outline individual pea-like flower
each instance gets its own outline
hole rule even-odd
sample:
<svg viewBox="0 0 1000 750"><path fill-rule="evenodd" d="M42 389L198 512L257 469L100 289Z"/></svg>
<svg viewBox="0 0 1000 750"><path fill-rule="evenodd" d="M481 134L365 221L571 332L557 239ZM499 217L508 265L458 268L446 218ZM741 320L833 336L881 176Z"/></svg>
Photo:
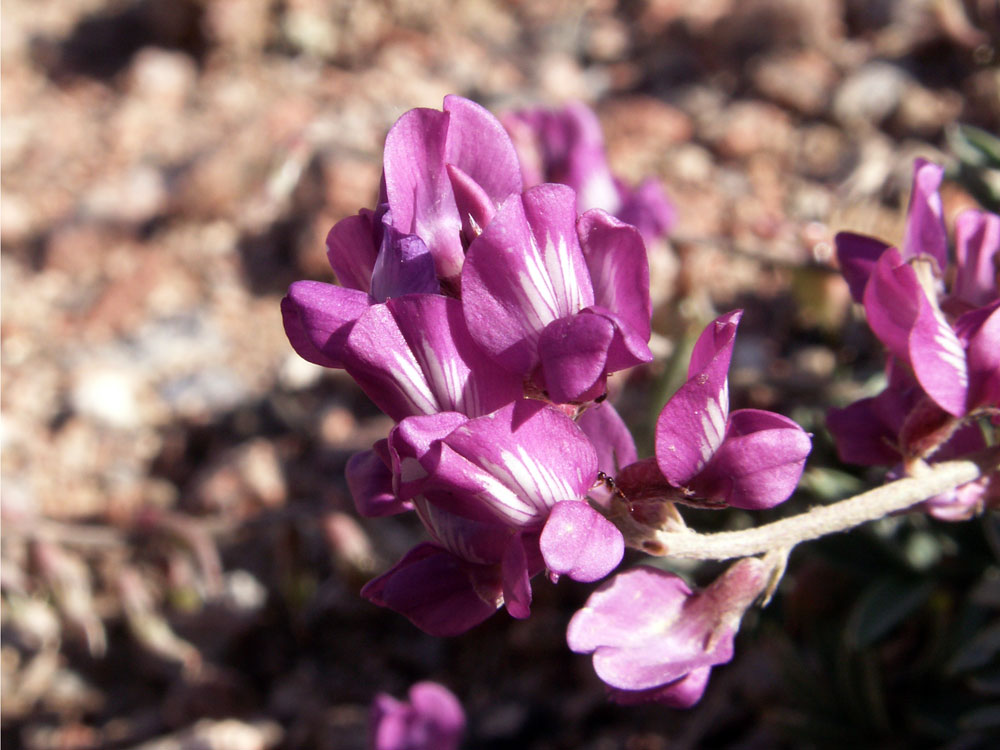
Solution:
<svg viewBox="0 0 1000 750"><path fill-rule="evenodd" d="M408 690L408 701L401 701L386 693L379 693L372 702L370 721L370 746L372 750L455 750L459 747L466 723L465 715L460 703L453 693L439 683L424 681L415 684Z"/></svg>
<svg viewBox="0 0 1000 750"><path fill-rule="evenodd" d="M658 417L655 439L655 458L642 460L625 467L618 475L618 485L631 501L651 497L710 507L730 506L745 509L770 508L786 500L796 487L811 447L810 437L794 421L776 413L753 409L729 411L728 374L737 328L742 312L738 310L719 317L704 330L692 351L686 383L672 396Z"/></svg>
<svg viewBox="0 0 1000 750"><path fill-rule="evenodd" d="M573 102L558 110L528 109L511 112L501 117L501 121L510 133L519 156L525 188L550 181L566 184L577 192L581 212L596 208L604 209L623 221L637 227L648 243L665 235L674 224L675 211L659 183L651 178L644 181L636 188L630 188L613 175L608 164L602 130L596 114L583 103Z"/></svg>
<svg viewBox="0 0 1000 750"><path fill-rule="evenodd" d="M589 211L577 220L575 193L567 186L546 183L509 198L470 247L461 278L463 311L472 337L501 367L533 381L556 403L585 402L604 394L607 374L651 360L649 277L648 264L642 239L636 229L599 210Z"/></svg>
<svg viewBox="0 0 1000 750"><path fill-rule="evenodd" d="M913 376L925 394L942 410L958 419L984 406L995 407L1000 400L1000 291L997 284L997 260L1000 255L1000 216L974 210L966 211L956 219L955 266L949 265L947 238L938 191L944 169L923 160L917 160L904 240L900 250L873 238L841 232L836 238L838 258L854 299L864 306L870 328L889 351ZM951 285L945 285L950 271Z"/></svg>
<svg viewBox="0 0 1000 750"><path fill-rule="evenodd" d="M838 258L853 298L864 307L869 326L890 353L886 366L888 385L882 393L829 412L827 422L843 462L903 467L891 476L906 473L914 460L939 461L971 454L987 446L976 417L999 413L1000 405L1000 289L997 282L997 262L1000 257L1000 215L967 209L956 218L954 263L949 263L948 243L939 189L944 169L917 159L903 242L899 250L871 237L841 232L836 239ZM965 519L997 501L995 473L924 503L922 508L941 520Z"/></svg>
<svg viewBox="0 0 1000 750"><path fill-rule="evenodd" d="M337 223L326 236L327 256L341 286L311 281L295 282L281 305L286 333L297 352L307 360L330 368L344 367L340 352L355 321L369 306L407 293L434 293L455 287L467 245L507 196L521 192L520 169L512 143L498 120L480 105L458 96L447 96L442 110L410 109L391 127L385 142L382 185L377 210L364 210Z"/></svg>
<svg viewBox="0 0 1000 750"><path fill-rule="evenodd" d="M622 533L585 500L597 476L597 455L586 435L562 411L536 400L519 400L490 414L472 419L454 412L408 417L393 429L386 444L392 465L393 493L398 499L411 502L433 541L414 548L388 572L367 584L361 594L375 603L401 612L420 628L433 635L455 635L473 627L504 605L513 617L524 618L530 614L531 578L546 569L553 578L564 574L578 581L594 581L606 575L620 562L624 548Z"/></svg>
<svg viewBox="0 0 1000 750"><path fill-rule="evenodd" d="M733 655L733 641L744 613L768 585L770 566L757 558L744 558L735 563L704 590L693 592L679 576L656 568L640 566L618 574L599 587L570 621L566 637L570 649L578 653L592 653L595 672L608 687L611 700L625 704L656 702L685 709L697 703L704 693L712 667L730 661Z"/></svg>

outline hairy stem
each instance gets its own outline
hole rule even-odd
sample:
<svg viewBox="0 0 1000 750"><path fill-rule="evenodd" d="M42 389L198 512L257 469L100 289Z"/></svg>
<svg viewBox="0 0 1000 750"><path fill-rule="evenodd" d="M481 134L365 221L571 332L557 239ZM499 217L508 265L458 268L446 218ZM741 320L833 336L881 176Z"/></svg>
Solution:
<svg viewBox="0 0 1000 750"><path fill-rule="evenodd" d="M977 479L1000 468L1000 449L994 448L974 458L937 463L924 468L920 475L903 478L847 499L825 506L820 506L799 515L747 530L706 534L689 531L669 531L649 529L646 535L630 540L640 542L635 546L652 555L711 560L723 560L760 554L776 549L790 549L799 543L842 531L908 508L941 493Z"/></svg>

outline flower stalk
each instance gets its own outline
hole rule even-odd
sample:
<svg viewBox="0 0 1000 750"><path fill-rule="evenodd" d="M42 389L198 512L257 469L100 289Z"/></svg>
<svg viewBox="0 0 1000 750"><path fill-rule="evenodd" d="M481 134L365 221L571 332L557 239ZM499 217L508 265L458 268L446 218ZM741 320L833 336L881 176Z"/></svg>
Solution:
<svg viewBox="0 0 1000 750"><path fill-rule="evenodd" d="M971 458L926 465L919 476L905 477L844 500L761 526L745 530L705 534L692 531L666 531L647 529L648 536L640 539L629 530L626 535L629 541L651 555L706 560L724 560L756 555L783 548L790 549L800 543L850 529L862 524L905 510L943 492L976 480L1000 469L1000 447L995 447Z"/></svg>

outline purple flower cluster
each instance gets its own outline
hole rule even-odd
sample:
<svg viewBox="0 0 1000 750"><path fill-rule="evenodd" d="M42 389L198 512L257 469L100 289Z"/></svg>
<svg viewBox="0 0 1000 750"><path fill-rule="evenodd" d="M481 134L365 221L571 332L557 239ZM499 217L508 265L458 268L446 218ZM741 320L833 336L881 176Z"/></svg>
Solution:
<svg viewBox="0 0 1000 750"><path fill-rule="evenodd" d="M610 175L594 115L580 106L558 113L523 113L507 119L515 141L492 115L473 102L451 95L441 111L418 109L404 113L387 135L379 205L335 224L327 239L328 259L342 286L305 281L293 284L281 305L285 328L294 349L311 362L346 370L370 398L397 423L386 438L350 460L346 476L359 512L368 517L415 511L429 537L361 591L368 600L399 612L430 635L462 634L504 607L515 618L529 617L535 575L594 582L618 567L628 540L620 529L663 517L674 502L751 509L771 507L789 497L802 471L811 440L795 423L774 413L753 410L729 411L727 377L740 311L721 316L704 331L692 356L688 381L664 408L657 425L656 458L639 461L631 435L612 405L605 402L607 375L651 361L649 275L643 234L657 235L672 222L672 211L655 182L631 192ZM624 573L597 592L569 629L572 649L594 652L599 673L619 700L650 699L680 705L698 700L712 665L728 660L739 617L764 587L761 561L744 560L702 593L694 594L677 578L643 569ZM637 628L665 636L661 646L643 653L620 641L631 619ZM534 162L523 155L527 139L536 144Z"/></svg>
<svg viewBox="0 0 1000 750"><path fill-rule="evenodd" d="M939 189L944 169L932 163L917 159L903 242L900 249L870 237L842 232L836 238L838 259L854 300L863 305L871 329L888 351L887 386L880 394L831 411L827 420L842 460L856 464L897 466L896 473L910 473L922 461L934 462L968 455L985 448L984 421L997 424L1000 416L1000 290L997 279L1000 256L1000 215L967 209L955 219L954 260L949 260L948 240ZM964 519L1000 501L1000 481L995 473L925 503L926 511L943 520Z"/></svg>

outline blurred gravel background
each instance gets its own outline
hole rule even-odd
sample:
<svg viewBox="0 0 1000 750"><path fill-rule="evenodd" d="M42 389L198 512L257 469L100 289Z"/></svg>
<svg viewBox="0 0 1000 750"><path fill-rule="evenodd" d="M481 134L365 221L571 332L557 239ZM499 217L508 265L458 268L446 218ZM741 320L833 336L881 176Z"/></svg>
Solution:
<svg viewBox="0 0 1000 750"><path fill-rule="evenodd" d="M833 268L830 238L842 228L898 239L914 156L941 160L956 178L942 189L948 215L1000 192L997 176L976 166L984 133L1000 133L1000 4L994 0L592 0L423 0L3 0L2 5L2 653L2 742L8 750L364 748L368 702L381 689L399 696L417 679L438 679L456 692L470 714L469 748L578 748L985 747L1000 724L1000 535L995 517L955 527L908 518L798 551L778 601L746 625L734 664L716 670L706 699L692 712L609 706L586 658L567 653L565 623L588 591L569 582L537 585L533 617L520 623L502 613L465 637L440 642L357 597L361 584L397 558L419 535L410 519L358 521L341 473L347 457L385 435L390 424L345 377L298 360L284 339L277 305L289 282L301 278L331 280L322 240L334 221L375 202L385 130L408 107L438 107L448 92L470 97L495 110L580 99L594 105L605 127L612 167L629 181L658 175L679 209L671 247L651 248L660 364L619 383L621 409L642 431L677 382L675 358L714 311L747 306L734 363L734 405L784 410L816 434L816 467L836 461L822 427L822 407L858 396L882 360ZM815 469L789 510L847 495L873 478L857 472ZM696 519L710 526L750 523L737 512Z"/></svg>

